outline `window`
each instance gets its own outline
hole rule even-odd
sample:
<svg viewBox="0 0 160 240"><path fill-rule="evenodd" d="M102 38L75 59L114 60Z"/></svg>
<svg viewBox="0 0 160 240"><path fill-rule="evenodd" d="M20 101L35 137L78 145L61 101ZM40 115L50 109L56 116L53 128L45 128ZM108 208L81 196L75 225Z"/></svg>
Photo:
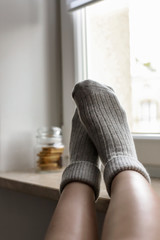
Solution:
<svg viewBox="0 0 160 240"><path fill-rule="evenodd" d="M93 5L91 5L81 10L81 17L82 29L84 29L80 34L84 34L82 38L82 44L83 48L77 45L77 49L85 51L82 60L85 71L81 69L80 71L87 73L82 76L79 73L79 80L92 79L106 84L112 87L116 92L127 113L130 126L133 133L160 133L160 117L157 113L155 121L150 121L149 117L141 124L141 118L145 118L145 116L141 116L146 113L142 109L141 104L147 97L152 102L156 100L157 109L160 109L160 99L159 95L160 89L160 64L159 43L156 39L160 37L157 31L160 20L159 12L157 11L158 5L158 0L154 0L154 5L152 0L130 1L126 0L120 1L115 0L113 1L101 1ZM147 18L150 14L151 18ZM79 25L77 28L80 31Z"/></svg>
<svg viewBox="0 0 160 240"><path fill-rule="evenodd" d="M159 97L159 70L158 66L160 54L157 54L157 62L153 61L153 58L141 58L137 53L144 44L145 48L142 52L143 54L147 48L147 43L145 46L145 41L141 41L141 45L135 50L132 44L131 37L130 26L131 12L128 11L128 6L126 1L117 1L116 10L114 5L109 9L104 7L103 11L108 10L108 16L111 10L118 13L118 21L116 18L116 14L113 15L115 20L115 32L112 25L110 28L112 33L119 41L120 37L124 40L123 44L123 48L118 45L113 41L111 41L113 51L109 51L106 45L110 58L107 63L110 64L110 71L103 77L101 77L101 81L111 79L114 81L110 82L106 81L108 85L112 85L121 100L127 111L130 119L130 123L133 132L139 132L140 134L133 135L136 146L137 152L141 162L152 167L152 174L160 177L160 162L159 158L160 138L158 134L156 135L150 134L160 132L152 128L149 132L151 133L146 135L146 129L142 131L136 124L139 120L142 125L145 120L144 114L147 114L146 121L152 122L156 120L159 126L160 112ZM98 5L100 4L115 3L116 0L110 1L100 1L81 10L70 13L67 12L67 1L61 0L62 32L62 44L63 84L63 106L64 130L63 128L66 156L68 153L68 149L71 126L71 120L75 107L71 97L71 92L76 81L80 81L89 78L99 80L101 72L96 72L100 64L100 57L93 57L93 53L97 52L103 56L105 54L96 50L93 46L89 45L89 40L92 40L91 35L89 36L93 22L91 15L86 15L86 11L91 12L91 8L95 8L94 14L98 13ZM101 49L100 39L104 37L105 34L103 30L103 34L98 34L95 38L97 39L95 43ZM149 0L148 0L140 4L144 5L142 10L141 8L141 15L143 19L143 13ZM106 67L105 60L101 68L102 73ZM132 103L134 97L134 101L139 101L136 108ZM123 79L123 71L126 75L126 82L121 82ZM151 30L153 21L148 28L148 23L145 27ZM112 54L115 49L120 53L119 57L116 53ZM149 53L152 53L153 49L152 50L148 44ZM114 82L115 77L111 74L116 72L116 81ZM121 66L122 68L121 76L118 71ZM138 93L140 96L143 92L143 98L138 98ZM149 3L158 9L153 3L155 0ZM147 92L151 93L151 87L152 91L153 98ZM119 88L123 83L123 91ZM137 37L136 41L141 40L141 37ZM118 35L116 35L116 29L118 29ZM111 18L108 18L109 23L111 22ZM115 65L110 63L111 59ZM117 27L120 22L121 26L117 28ZM159 51L158 47L155 52L155 53ZM159 27L155 28L158 32ZM141 80L138 78L141 74ZM119 5L118 2L124 3ZM139 1L135 1L139 5ZM96 34L92 31L92 35ZM141 89L140 91L139 85L141 85ZM157 94L153 92L157 90ZM127 110L127 106L131 106ZM128 32L123 30L128 29ZM139 30L140 35L142 30ZM143 82L143 77L146 80ZM90 50L91 55L88 54Z"/></svg>
<svg viewBox="0 0 160 240"><path fill-rule="evenodd" d="M96 3L95 2L100 0L69 0L68 3L68 8L70 11L75 10L79 8L83 7L92 3Z"/></svg>
<svg viewBox="0 0 160 240"><path fill-rule="evenodd" d="M153 123L151 122L155 123L156 122L158 118L157 115L158 117L157 110L157 105L158 105L156 101L150 100L147 99L147 100L142 101L140 107L141 105L141 117L140 121L148 122Z"/></svg>

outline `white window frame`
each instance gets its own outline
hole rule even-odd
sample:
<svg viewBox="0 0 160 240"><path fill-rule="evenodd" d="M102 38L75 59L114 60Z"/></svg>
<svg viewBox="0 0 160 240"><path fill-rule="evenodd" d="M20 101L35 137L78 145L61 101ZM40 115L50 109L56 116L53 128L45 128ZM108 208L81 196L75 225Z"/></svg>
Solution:
<svg viewBox="0 0 160 240"><path fill-rule="evenodd" d="M83 61L85 52L85 47L81 38L83 30L81 26L80 19L80 15L75 18L75 13L69 13L67 10L67 0L61 0L61 20L62 52L62 70L63 92L63 129L65 148L65 157L68 158L69 154L69 141L71 129L71 122L75 107L74 103L71 96L72 90L76 82L86 79L87 73L86 65ZM146 167L150 173L154 177L160 177L160 135L150 134L133 134L133 136L138 156L140 160ZM84 14L80 13L77 14Z"/></svg>

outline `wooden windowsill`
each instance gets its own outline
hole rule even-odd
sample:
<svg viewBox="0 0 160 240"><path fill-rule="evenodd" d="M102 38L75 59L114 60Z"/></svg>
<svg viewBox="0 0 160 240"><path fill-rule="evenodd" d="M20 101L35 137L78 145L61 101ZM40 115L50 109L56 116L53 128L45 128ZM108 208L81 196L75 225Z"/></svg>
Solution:
<svg viewBox="0 0 160 240"><path fill-rule="evenodd" d="M59 187L63 170L59 170L61 171L49 173L45 172L46 173L40 172L39 173L33 172L8 172L0 173L0 187L29 194L42 197L48 198L53 200L58 201L59 197ZM101 189L99 198L96 203L96 206L97 210L102 211L106 211L107 208L109 203L109 197L106 191L106 189L103 180L101 184ZM160 197L160 179L152 179L152 185L155 190L158 194Z"/></svg>

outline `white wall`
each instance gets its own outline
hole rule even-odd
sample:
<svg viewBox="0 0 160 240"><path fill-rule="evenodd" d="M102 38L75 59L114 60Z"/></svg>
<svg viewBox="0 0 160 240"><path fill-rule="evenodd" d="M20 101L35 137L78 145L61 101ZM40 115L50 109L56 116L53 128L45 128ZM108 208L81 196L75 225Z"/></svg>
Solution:
<svg viewBox="0 0 160 240"><path fill-rule="evenodd" d="M0 0L0 105L0 171L17 170L25 170L29 169L33 166L34 160L35 131L39 126L52 125L61 126L62 122L61 117L61 90L60 41L59 14L59 1L57 0Z"/></svg>

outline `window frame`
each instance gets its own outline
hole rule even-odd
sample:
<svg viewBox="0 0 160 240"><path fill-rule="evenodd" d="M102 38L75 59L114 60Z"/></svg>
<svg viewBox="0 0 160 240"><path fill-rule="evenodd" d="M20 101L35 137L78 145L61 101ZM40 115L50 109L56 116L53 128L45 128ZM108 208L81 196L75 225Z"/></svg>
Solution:
<svg viewBox="0 0 160 240"><path fill-rule="evenodd" d="M65 148L64 156L67 160L69 156L69 141L71 129L71 122L73 114L75 109L75 105L73 101L71 96L72 90L76 82L86 79L87 75L87 70L86 65L83 60L85 55L85 47L82 40L82 34L81 34L84 30L80 22L80 15L83 14L83 11L73 12L72 13L67 11L67 0L61 0L61 33L62 41L61 39L62 49L62 74L63 96L63 133ZM160 146L160 134L132 134L135 144L138 156L141 162L145 165L149 172L151 176L156 177L160 177L160 160L159 156ZM75 14L77 14L77 18L76 19Z"/></svg>
<svg viewBox="0 0 160 240"><path fill-rule="evenodd" d="M81 8L87 5L88 6L90 4L92 4L98 1L103 1L101 0L68 0L68 9L71 11Z"/></svg>

